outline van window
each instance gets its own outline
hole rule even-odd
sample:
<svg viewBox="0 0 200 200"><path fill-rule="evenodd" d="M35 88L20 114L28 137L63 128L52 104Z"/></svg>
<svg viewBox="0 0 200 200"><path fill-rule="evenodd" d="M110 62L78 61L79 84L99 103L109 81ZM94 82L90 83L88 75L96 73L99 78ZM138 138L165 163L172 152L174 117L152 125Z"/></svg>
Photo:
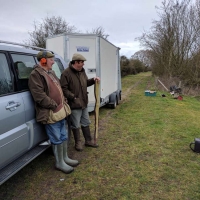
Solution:
<svg viewBox="0 0 200 200"><path fill-rule="evenodd" d="M55 57L55 62L52 68L52 71L53 69L55 73L58 78L60 79L61 75L61 74L64 70L64 68L60 60L56 58Z"/></svg>
<svg viewBox="0 0 200 200"><path fill-rule="evenodd" d="M14 64L16 72L17 72L18 78L19 79L28 79L31 72L32 72L33 68L34 65L36 64L33 56L24 55L12 54L11 54Z"/></svg>
<svg viewBox="0 0 200 200"><path fill-rule="evenodd" d="M4 95L12 92L14 91L13 87L14 89L13 85L10 72L7 60L5 54L1 53L0 54L0 95Z"/></svg>
<svg viewBox="0 0 200 200"><path fill-rule="evenodd" d="M12 53L11 55L13 60L15 69L18 77L17 84L18 90L20 91L29 90L28 83L28 79L30 75L31 71L32 73L33 68L36 63L34 57L35 56L28 55L24 55L16 54Z"/></svg>
<svg viewBox="0 0 200 200"><path fill-rule="evenodd" d="M18 78L17 84L18 88L19 91L28 90L29 90L28 83L28 79L36 63L36 60L38 64L38 62L35 56L28 55L24 55L12 53L11 55L14 63L14 65ZM64 68L60 60L56 58L55 57L55 62L52 68L55 72L58 78L60 78L61 74L64 69Z"/></svg>

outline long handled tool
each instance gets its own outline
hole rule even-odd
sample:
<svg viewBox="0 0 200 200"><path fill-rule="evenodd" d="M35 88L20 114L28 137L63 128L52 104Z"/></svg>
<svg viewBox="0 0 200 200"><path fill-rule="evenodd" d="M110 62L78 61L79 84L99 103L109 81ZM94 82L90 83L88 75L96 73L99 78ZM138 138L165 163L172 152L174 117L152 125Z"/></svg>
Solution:
<svg viewBox="0 0 200 200"><path fill-rule="evenodd" d="M95 97L95 101L96 99L95 104L95 125L94 140L94 144L97 144L98 132L99 118L99 114L100 100L99 87L99 83L96 79L95 84L94 91Z"/></svg>

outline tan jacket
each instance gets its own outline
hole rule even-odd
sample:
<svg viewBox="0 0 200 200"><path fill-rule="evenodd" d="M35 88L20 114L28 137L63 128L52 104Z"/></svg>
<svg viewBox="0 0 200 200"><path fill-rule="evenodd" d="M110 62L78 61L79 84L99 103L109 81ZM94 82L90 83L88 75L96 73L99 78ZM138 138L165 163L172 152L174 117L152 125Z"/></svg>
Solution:
<svg viewBox="0 0 200 200"><path fill-rule="evenodd" d="M42 122L40 123L46 124L49 116L49 110L55 110L57 106L57 104L54 100L49 97L49 93L50 89L49 87L48 80L46 77L45 71L40 66L36 65L36 66L32 72L31 73L29 79L29 88L35 102L36 116L37 123L38 122ZM59 80L55 74L51 69L50 73L54 76L56 80L60 83Z"/></svg>

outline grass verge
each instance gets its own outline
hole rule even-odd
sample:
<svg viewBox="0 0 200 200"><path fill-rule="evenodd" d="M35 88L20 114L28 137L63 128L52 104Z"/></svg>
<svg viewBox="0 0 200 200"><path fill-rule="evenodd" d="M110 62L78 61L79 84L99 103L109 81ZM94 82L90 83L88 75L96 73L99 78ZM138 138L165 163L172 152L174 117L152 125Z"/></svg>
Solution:
<svg viewBox="0 0 200 200"><path fill-rule="evenodd" d="M74 173L67 175L54 169L54 156L48 152L44 153L2 185L0 189L0 199L26 199L30 200L35 199L96 199L100 200L107 199L116 199L123 200L130 199L139 200L143 199L152 200L158 199L175 200L200 200L200 184L198 177L200 170L200 160L199 154L194 153L189 149L189 145L199 134L200 125L198 121L200 117L200 103L197 99L190 97L183 97L183 101L175 100L167 93L165 98L160 97L162 93L158 91L156 97L148 97L144 95L144 91L153 85L154 81L149 72L132 76L128 76L122 79L122 88L123 98L119 106L113 110L104 107L100 109L99 146L97 149L85 148L83 152L75 152L73 149L73 140L70 145L70 155L80 160L81 164L76 168ZM93 130L94 116L93 112L91 115L92 123L91 127Z"/></svg>

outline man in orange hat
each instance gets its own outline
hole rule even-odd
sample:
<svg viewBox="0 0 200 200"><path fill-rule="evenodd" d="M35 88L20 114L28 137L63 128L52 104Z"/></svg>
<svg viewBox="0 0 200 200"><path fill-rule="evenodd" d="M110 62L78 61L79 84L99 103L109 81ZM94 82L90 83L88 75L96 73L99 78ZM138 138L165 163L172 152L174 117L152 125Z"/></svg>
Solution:
<svg viewBox="0 0 200 200"><path fill-rule="evenodd" d="M29 87L34 100L35 101L36 117L37 122L41 122L45 126L46 132L51 142L53 150L56 160L56 168L66 173L70 173L74 170L72 166L76 166L79 164L77 160L73 160L68 157L67 152L67 142L68 136L65 125L66 121L66 113L60 111L63 111L63 103L66 99L64 97L60 84L59 80L52 69L52 65L54 64L54 55L50 52L44 51L40 51L37 56L37 60L39 61L39 64L35 66L35 67L31 73L29 79ZM60 117L51 117L55 114ZM54 113L51 116L50 113Z"/></svg>

